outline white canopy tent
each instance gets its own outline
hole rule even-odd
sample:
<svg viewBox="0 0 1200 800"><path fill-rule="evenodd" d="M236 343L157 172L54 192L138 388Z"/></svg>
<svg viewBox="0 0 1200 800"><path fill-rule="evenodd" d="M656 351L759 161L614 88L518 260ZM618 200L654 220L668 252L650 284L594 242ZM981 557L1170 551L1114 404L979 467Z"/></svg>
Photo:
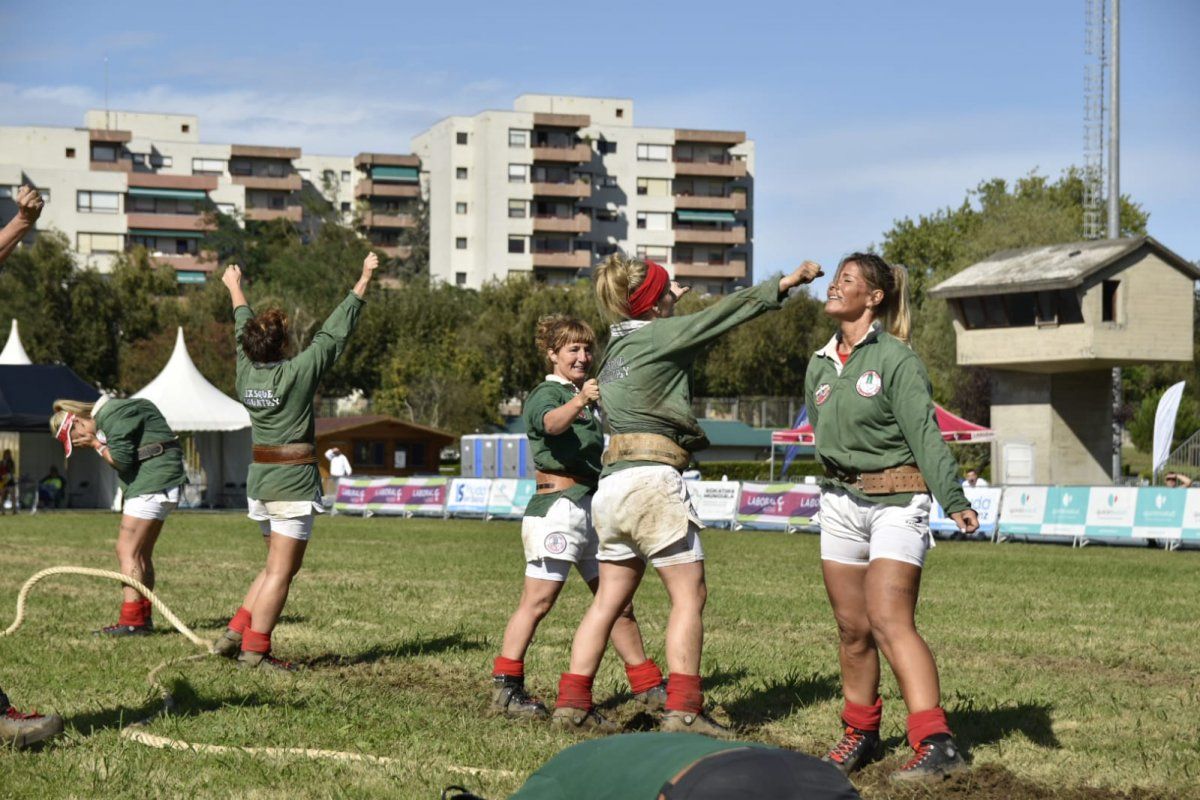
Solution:
<svg viewBox="0 0 1200 800"><path fill-rule="evenodd" d="M30 365L32 362L25 350L20 339L18 327L18 321L14 318L12 322L9 336L4 348L0 353L0 365Z"/></svg>
<svg viewBox="0 0 1200 800"><path fill-rule="evenodd" d="M205 477L202 502L209 506L244 506L246 477L251 458L250 418L244 407L211 384L196 367L187 351L182 328L179 327L174 351L162 371L146 386L132 397L150 399L160 410L174 431L181 433L192 433Z"/></svg>

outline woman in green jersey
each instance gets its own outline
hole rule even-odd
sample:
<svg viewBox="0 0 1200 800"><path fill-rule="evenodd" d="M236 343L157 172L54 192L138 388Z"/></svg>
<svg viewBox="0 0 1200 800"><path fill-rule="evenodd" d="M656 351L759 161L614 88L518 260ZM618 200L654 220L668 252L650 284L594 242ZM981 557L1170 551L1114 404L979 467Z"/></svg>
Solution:
<svg viewBox="0 0 1200 800"><path fill-rule="evenodd" d="M271 634L284 607L292 580L301 567L312 528L314 513L322 513L321 484L315 451L314 393L323 376L335 364L357 323L369 284L379 261L374 252L365 258L360 278L352 290L327 319L307 348L293 358L287 358L289 332L286 317L276 308L254 315L241 288L241 267L227 266L222 278L230 294L234 314L237 345L236 390L252 421L253 460L247 479L249 518L257 522L268 546L266 566L254 580L242 604L214 649L225 657L237 657L242 666L290 671L294 667L271 656Z"/></svg>
<svg viewBox="0 0 1200 800"><path fill-rule="evenodd" d="M597 540L591 521L591 497L599 478L604 441L597 406L599 390L596 380L588 378L596 334L585 322L559 313L539 319L534 342L553 370L526 398L523 414L536 470L536 492L526 509L521 529L526 561L524 588L517 608L507 624L500 655L494 660L492 710L514 717L545 718L549 714L541 702L529 696L524 687L524 656L540 621L551 611L573 564L594 594L598 585ZM651 710L661 710L666 695L661 670L646 654L631 605L627 605L611 630L614 647L622 658L635 700Z"/></svg>

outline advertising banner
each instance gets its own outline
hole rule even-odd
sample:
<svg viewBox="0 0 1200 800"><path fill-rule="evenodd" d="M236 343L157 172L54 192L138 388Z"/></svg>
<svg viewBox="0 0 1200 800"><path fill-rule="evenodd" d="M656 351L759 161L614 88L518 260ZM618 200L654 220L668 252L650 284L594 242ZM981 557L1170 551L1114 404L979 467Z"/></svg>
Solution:
<svg viewBox="0 0 1200 800"><path fill-rule="evenodd" d="M499 479L492 481L487 504L487 514L489 518L514 519L523 517L525 509L536 490L536 481L531 479Z"/></svg>
<svg viewBox="0 0 1200 800"><path fill-rule="evenodd" d="M1087 487L1075 486L1054 486L1049 488L1046 498L1046 510L1041 533L1048 535L1082 537L1085 532L1091 490Z"/></svg>
<svg viewBox="0 0 1200 800"><path fill-rule="evenodd" d="M814 485L786 483L742 483L736 519L736 528L793 530L802 527L816 527L815 518L819 510L820 488Z"/></svg>
<svg viewBox="0 0 1200 800"><path fill-rule="evenodd" d="M995 531L1001 504L1002 489L989 487L970 488L964 487L964 493L979 517L979 533L990 535ZM930 519L930 526L933 531L943 533L952 533L958 530L957 524L945 514L939 502L934 499Z"/></svg>
<svg viewBox="0 0 1200 800"><path fill-rule="evenodd" d="M732 526L738 511L739 483L735 481L687 481L687 488L693 504L702 522L707 525L721 525Z"/></svg>
<svg viewBox="0 0 1200 800"><path fill-rule="evenodd" d="M455 478L450 483L445 509L447 514L453 516L486 516L488 509L488 501L492 480L484 478Z"/></svg>
<svg viewBox="0 0 1200 800"><path fill-rule="evenodd" d="M1186 542L1200 542L1200 489L1189 488L1184 490L1186 494L1183 518L1183 525L1181 539Z"/></svg>
<svg viewBox="0 0 1200 800"><path fill-rule="evenodd" d="M447 479L442 477L416 478L387 477L383 478L363 478L348 477L339 479L334 509L341 513L388 514L411 516L442 516L445 504Z"/></svg>
<svg viewBox="0 0 1200 800"><path fill-rule="evenodd" d="M1180 488L1152 487L1142 487L1138 492L1132 535L1136 538L1150 538L1164 540L1178 540L1182 537L1187 499L1189 494L1188 490Z"/></svg>
<svg viewBox="0 0 1200 800"><path fill-rule="evenodd" d="M1010 487L1002 490L999 525L1001 536L1038 536L1044 534L1043 528L1046 512L1046 506L1049 487L1041 486L1028 486L1024 487Z"/></svg>
<svg viewBox="0 0 1200 800"><path fill-rule="evenodd" d="M1090 491L1087 509L1084 535L1089 538L1132 538L1139 491L1138 487L1093 487Z"/></svg>

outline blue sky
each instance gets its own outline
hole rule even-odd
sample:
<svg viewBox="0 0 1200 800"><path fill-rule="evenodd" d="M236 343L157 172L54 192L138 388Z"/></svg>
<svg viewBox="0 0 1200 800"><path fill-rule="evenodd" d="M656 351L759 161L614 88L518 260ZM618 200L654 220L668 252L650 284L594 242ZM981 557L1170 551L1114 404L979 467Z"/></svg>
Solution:
<svg viewBox="0 0 1200 800"><path fill-rule="evenodd" d="M1083 1L1072 0L808 2L567 2L338 3L301 1L286 3L0 3L0 124L81 125L83 110L104 104L104 55L108 55L111 108L198 114L204 141L300 145L307 153L408 152L411 136L443 116L509 106L523 92L633 97L639 125L744 129L757 142L756 272L760 277L809 257L833 265L841 255L877 242L895 219L960 203L967 189L990 177L1016 178L1033 170L1052 176L1082 159ZM1149 209L1151 233L1188 259L1200 259L1200 1L1140 0L1122 3L1122 190Z"/></svg>

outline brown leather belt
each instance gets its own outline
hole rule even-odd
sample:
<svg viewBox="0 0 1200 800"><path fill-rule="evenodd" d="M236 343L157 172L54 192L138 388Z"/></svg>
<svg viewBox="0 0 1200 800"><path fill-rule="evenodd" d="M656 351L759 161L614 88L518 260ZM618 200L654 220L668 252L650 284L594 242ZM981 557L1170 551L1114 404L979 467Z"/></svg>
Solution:
<svg viewBox="0 0 1200 800"><path fill-rule="evenodd" d="M536 494L549 494L563 491L584 482L568 474L535 470L536 488Z"/></svg>
<svg viewBox="0 0 1200 800"><path fill-rule="evenodd" d="M680 470L686 469L691 460L691 453L666 436L648 433L632 433L630 434L615 434L610 437L609 445L602 455L602 464L606 466L619 461L648 461L666 464Z"/></svg>
<svg viewBox="0 0 1200 800"><path fill-rule="evenodd" d="M929 491L927 484L916 465L909 464L883 470L879 472L865 473L845 472L827 467L826 476L868 495L878 495L902 493L925 493Z"/></svg>
<svg viewBox="0 0 1200 800"><path fill-rule="evenodd" d="M253 445L253 462L257 464L282 465L308 465L317 463L314 445L305 443L294 443L281 445Z"/></svg>

